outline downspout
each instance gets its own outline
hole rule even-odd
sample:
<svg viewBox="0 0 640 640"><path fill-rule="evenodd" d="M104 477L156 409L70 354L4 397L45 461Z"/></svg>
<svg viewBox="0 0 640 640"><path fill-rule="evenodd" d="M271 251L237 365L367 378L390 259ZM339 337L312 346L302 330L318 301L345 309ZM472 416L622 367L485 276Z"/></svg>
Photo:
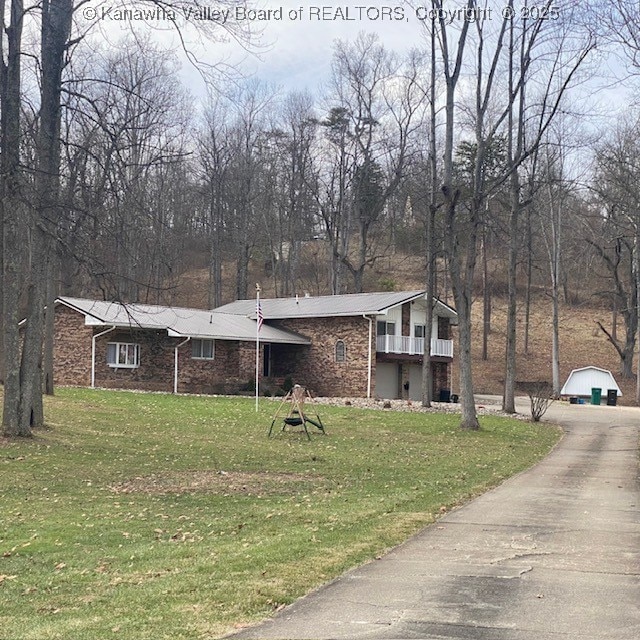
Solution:
<svg viewBox="0 0 640 640"><path fill-rule="evenodd" d="M116 326L112 326L112 327L104 331L93 336L92 341L92 357L91 380L91 388L95 388L95 366L96 344L96 339L113 331L116 329Z"/></svg>
<svg viewBox="0 0 640 640"><path fill-rule="evenodd" d="M187 337L186 339L177 345L174 349L174 378L173 393L176 394L178 393L178 352L179 348L191 340L191 337Z"/></svg>
<svg viewBox="0 0 640 640"><path fill-rule="evenodd" d="M371 398L372 369L372 325L373 321L372 317L367 317L364 313L362 317L369 321L369 331L368 354L368 367L367 390L367 398Z"/></svg>

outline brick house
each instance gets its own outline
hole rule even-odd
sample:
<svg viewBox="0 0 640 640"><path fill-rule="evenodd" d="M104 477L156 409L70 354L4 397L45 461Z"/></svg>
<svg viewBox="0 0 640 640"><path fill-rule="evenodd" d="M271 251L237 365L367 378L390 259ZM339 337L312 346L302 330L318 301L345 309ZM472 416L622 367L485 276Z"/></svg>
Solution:
<svg viewBox="0 0 640 640"><path fill-rule="evenodd" d="M137 389L192 393L234 393L253 382L256 370L256 300L237 301L210 311L149 305L122 305L117 303L62 297L55 302L54 377L56 384ZM260 334L258 370L261 382L267 380L274 385L281 384L286 377L306 386L318 395L419 399L426 302L425 291L268 299L260 301L264 319ZM435 301L432 347L435 399L444 390L451 390L451 366L454 351L449 328L457 319L455 311L440 301Z"/></svg>

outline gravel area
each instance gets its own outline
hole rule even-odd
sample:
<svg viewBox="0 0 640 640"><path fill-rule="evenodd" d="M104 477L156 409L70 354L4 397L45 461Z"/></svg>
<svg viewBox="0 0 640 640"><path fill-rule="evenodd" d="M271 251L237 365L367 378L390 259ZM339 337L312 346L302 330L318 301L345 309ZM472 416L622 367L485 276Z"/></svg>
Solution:
<svg viewBox="0 0 640 640"><path fill-rule="evenodd" d="M457 403L450 403L432 402L432 408L423 408L420 402L394 399L394 400L358 398L320 397L313 397L313 403L340 407L349 406L360 408L394 411L433 413L461 413L461 405ZM500 415L508 417L530 420L530 415L518 414L506 414L501 409L501 404L492 399L476 403L476 408L478 415Z"/></svg>

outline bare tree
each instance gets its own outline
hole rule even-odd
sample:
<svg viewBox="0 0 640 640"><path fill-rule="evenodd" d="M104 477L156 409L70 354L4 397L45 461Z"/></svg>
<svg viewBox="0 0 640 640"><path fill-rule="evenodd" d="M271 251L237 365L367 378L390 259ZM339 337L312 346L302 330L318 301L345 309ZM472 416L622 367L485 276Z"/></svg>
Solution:
<svg viewBox="0 0 640 640"><path fill-rule="evenodd" d="M333 249L353 278L355 291L363 292L365 270L374 264L379 257L374 234L392 197L400 186L416 128L419 124L424 94L418 83L420 61L415 55L403 64L379 43L377 36L360 34L353 44L338 42L335 49L332 80L334 100L340 105L332 113L338 118L328 124L336 135L340 133L340 146L344 151L345 136L349 139L351 156L349 181L350 185L348 206L357 246L354 251L349 251L348 241L343 233L341 240L336 236ZM339 183L342 191L345 187L343 175ZM353 230L347 225L346 234Z"/></svg>
<svg viewBox="0 0 640 640"><path fill-rule="evenodd" d="M589 30L583 30L572 19L580 9L576 6L567 6L557 20L553 21L523 19L517 33L515 20L509 25L509 104L507 108L507 123L509 171L508 175L510 195L509 250L509 291L503 410L510 413L515 412L516 354L516 284L518 260L521 249L519 219L529 197L523 192L520 173L523 163L535 153L552 123L557 116L568 92L575 83L576 76L595 47L595 40ZM546 2L541 9L548 11L553 10L553 2ZM536 123L532 128L530 122Z"/></svg>
<svg viewBox="0 0 640 640"><path fill-rule="evenodd" d="M625 336L622 340L612 334L599 322L600 327L620 356L621 364L621 374L625 377L631 377L635 342L638 325L638 276L640 272L637 262L640 228L640 190L638 186L640 178L640 149L637 139L637 116L625 120L617 127L612 136L601 145L596 154L597 170L593 186L601 213L592 219L588 242L595 250L605 268L612 290L617 310L624 320Z"/></svg>
<svg viewBox="0 0 640 640"><path fill-rule="evenodd" d="M30 428L24 428L19 419L20 385L20 372L19 365L20 351L18 321L21 284L20 255L14 248L21 245L20 220L25 208L21 184L23 180L20 169L20 133L21 49L24 9L22 0L12 0L6 30L6 50L4 36L0 33L2 59L0 65L0 105L1 111L0 132L0 211L2 218L2 344L4 371L4 391L3 430L6 435L30 436ZM0 5L0 17L4 27L6 6L3 1Z"/></svg>

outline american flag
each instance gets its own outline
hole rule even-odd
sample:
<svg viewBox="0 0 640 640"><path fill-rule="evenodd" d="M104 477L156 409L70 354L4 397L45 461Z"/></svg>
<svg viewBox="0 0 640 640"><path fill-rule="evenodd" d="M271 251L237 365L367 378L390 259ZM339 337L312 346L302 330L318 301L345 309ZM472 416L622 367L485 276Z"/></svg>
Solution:
<svg viewBox="0 0 640 640"><path fill-rule="evenodd" d="M260 331L263 324L264 318L261 305L259 299L257 302L257 329L258 333Z"/></svg>

